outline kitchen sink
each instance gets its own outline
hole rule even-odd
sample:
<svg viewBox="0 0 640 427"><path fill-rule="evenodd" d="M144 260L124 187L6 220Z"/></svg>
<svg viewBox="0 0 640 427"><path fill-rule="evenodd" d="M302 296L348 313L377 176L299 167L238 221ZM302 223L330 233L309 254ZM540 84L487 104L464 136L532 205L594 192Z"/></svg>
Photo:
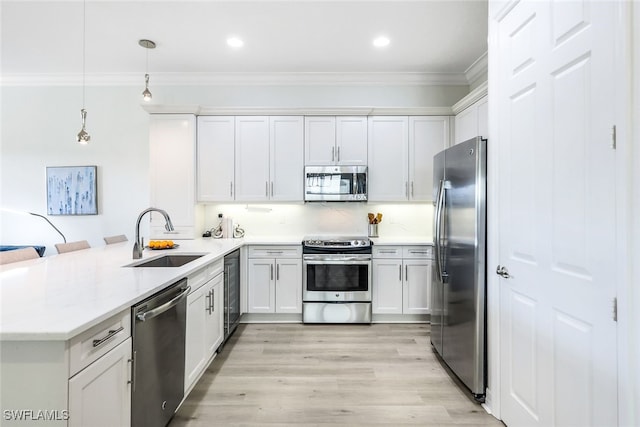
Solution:
<svg viewBox="0 0 640 427"><path fill-rule="evenodd" d="M164 255L159 257L136 263L128 265L128 267L180 267L201 257L205 254L175 254L173 255Z"/></svg>

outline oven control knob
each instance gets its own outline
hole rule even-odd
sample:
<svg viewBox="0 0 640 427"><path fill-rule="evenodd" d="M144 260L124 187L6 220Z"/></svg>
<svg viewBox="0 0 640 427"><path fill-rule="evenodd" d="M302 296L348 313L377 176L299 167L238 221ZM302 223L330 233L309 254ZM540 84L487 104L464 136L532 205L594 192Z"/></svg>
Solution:
<svg viewBox="0 0 640 427"><path fill-rule="evenodd" d="M358 246L360 245L360 241L358 240L354 240L352 243L353 246Z"/></svg>

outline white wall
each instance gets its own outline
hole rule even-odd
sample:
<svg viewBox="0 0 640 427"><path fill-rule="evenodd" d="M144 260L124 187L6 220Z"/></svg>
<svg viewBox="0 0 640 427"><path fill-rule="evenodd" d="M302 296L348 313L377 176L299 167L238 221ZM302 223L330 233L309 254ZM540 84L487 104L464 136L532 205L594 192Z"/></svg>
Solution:
<svg viewBox="0 0 640 427"><path fill-rule="evenodd" d="M92 246L103 245L102 236L125 233L133 241L135 221L139 212L149 206L148 116L141 107L141 86L90 86L86 88L87 129L93 139L89 146L75 144L75 136L80 129L81 88L64 86L48 87L16 86L1 88L0 191L0 207L42 213L46 212L45 167L53 166L98 165L99 216L52 216L48 218L66 235L68 241L87 239ZM213 107L449 107L469 92L467 86L377 85L241 86L152 86L154 104L166 105L198 105ZM48 255L56 253L53 244L61 241L61 237L40 218L0 212L0 244L46 244ZM405 214L399 208L397 230L419 226L413 222L411 209ZM338 215L350 218L347 223L354 224L371 208L365 207L361 210L348 208ZM290 215L292 224L281 224L284 228L308 229ZM249 230L257 230L258 219L255 228L248 215ZM310 208L313 216L323 217L314 208Z"/></svg>

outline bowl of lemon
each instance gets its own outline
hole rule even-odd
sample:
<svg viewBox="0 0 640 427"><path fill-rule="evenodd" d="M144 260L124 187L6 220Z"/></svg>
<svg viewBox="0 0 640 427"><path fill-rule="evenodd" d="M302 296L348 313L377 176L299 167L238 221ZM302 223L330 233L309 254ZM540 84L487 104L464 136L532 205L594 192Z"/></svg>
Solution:
<svg viewBox="0 0 640 427"><path fill-rule="evenodd" d="M153 250L157 250L172 249L176 248L180 245L174 243L172 240L152 240L148 242L148 248Z"/></svg>

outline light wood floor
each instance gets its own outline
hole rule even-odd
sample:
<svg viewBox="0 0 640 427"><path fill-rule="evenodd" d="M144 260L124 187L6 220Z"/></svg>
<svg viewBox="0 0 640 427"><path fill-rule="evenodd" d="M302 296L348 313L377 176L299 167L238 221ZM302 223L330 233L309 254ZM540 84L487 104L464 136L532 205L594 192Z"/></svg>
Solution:
<svg viewBox="0 0 640 427"><path fill-rule="evenodd" d="M171 422L170 427L196 426L319 425L380 425L395 426L403 424L426 426L456 425L479 426L504 426L501 422L489 415L457 386L437 360L429 344L429 324L327 325L276 324L242 324L210 366Z"/></svg>

